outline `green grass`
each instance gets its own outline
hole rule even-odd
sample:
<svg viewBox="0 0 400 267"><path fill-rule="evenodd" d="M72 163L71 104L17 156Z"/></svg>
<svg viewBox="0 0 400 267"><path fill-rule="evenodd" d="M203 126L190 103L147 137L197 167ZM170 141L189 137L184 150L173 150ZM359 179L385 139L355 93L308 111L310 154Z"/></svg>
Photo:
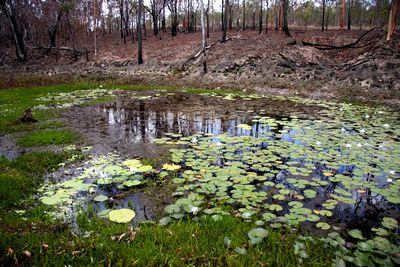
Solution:
<svg viewBox="0 0 400 267"><path fill-rule="evenodd" d="M24 135L17 140L17 144L21 146L28 147L36 146L55 145L66 144L74 142L78 139L77 135L73 132L69 130L38 130L36 131L30 132Z"/></svg>
<svg viewBox="0 0 400 267"><path fill-rule="evenodd" d="M37 187L42 183L44 174L57 169L59 164L72 157L73 153L69 152L58 153L50 152L36 152L25 154L12 161L8 160L0 156L0 207L6 209L19 206L19 202L30 197L35 191Z"/></svg>
<svg viewBox="0 0 400 267"><path fill-rule="evenodd" d="M197 222L186 220L176 221L164 227L156 225L143 225L137 228L130 229L128 225L105 222L97 220L89 220L86 215L82 215L78 220L81 230L90 236L85 237L73 235L70 230L59 225L49 228L49 220L37 219L36 230L31 230L27 224L19 222L19 229L26 227L25 231L11 235L7 233L0 232L0 251L6 252L9 247L13 248L15 254L4 258L3 264L10 264L14 261L13 256L17 257L20 263L28 263L41 266L48 265L111 265L126 266L137 265L141 266L170 265L174 266L191 265L209 265L250 266L259 265L282 266L299 266L298 256L294 254L293 248L297 235L283 230L269 230L269 234L262 243L255 246L248 245L247 232L255 226L231 216L224 217L221 221L215 222L208 218ZM309 258L304 260L303 266L324 266L329 264L333 256L333 252L320 244L306 243ZM233 250L236 246L244 247L248 250L246 255L240 255ZM232 242L230 249L224 243L224 237L230 238ZM29 215L37 218L45 211L39 210ZM32 253L32 258L28 258L22 253L27 250ZM18 219L14 214L14 219L9 221L15 224ZM48 246L48 250L43 248Z"/></svg>

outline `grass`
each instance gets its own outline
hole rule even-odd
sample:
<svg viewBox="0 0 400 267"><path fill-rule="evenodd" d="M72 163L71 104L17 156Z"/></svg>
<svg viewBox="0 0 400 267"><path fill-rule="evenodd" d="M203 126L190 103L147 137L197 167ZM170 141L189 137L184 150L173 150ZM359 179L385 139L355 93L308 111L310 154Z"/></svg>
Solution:
<svg viewBox="0 0 400 267"><path fill-rule="evenodd" d="M35 191L37 186L42 183L44 174L57 169L59 164L72 157L73 153L69 152L58 153L50 152L35 152L31 153L27 153L12 161L8 160L4 157L0 157L0 207L5 209L19 206L21 200L28 199Z"/></svg>
<svg viewBox="0 0 400 267"><path fill-rule="evenodd" d="M38 130L36 131L30 132L24 135L17 140L17 144L21 146L28 147L36 146L55 145L66 144L74 142L78 139L77 135L73 132L69 130Z"/></svg>
<svg viewBox="0 0 400 267"><path fill-rule="evenodd" d="M25 231L11 235L0 232L0 251L6 252L9 248L13 248L13 254L8 256L4 255L3 264L14 264L14 256L19 259L19 263L27 263L35 265L108 265L127 266L136 265L141 266L170 265L174 266L191 265L206 265L251 266L260 265L283 266L299 266L298 256L294 254L293 248L297 235L283 230L269 230L269 234L262 243L255 246L248 246L247 232L255 226L231 216L226 216L220 221L215 222L209 218L196 222L188 220L176 221L164 227L156 225L143 225L134 229L124 225L89 219L87 215L81 215L78 219L79 227L87 237L75 236L68 228L64 228L60 225L49 228L49 219L38 219L43 210L32 212L29 216L36 217L36 230L32 230L25 222L19 227L26 227ZM310 257L303 262L304 266L318 266L327 265L333 257L333 252L318 243L305 243ZM247 255L240 255L233 250L237 246L246 247ZM233 244L228 248L224 243L224 237L230 238ZM29 251L32 256L27 258L23 251ZM14 220L19 217L14 215Z"/></svg>

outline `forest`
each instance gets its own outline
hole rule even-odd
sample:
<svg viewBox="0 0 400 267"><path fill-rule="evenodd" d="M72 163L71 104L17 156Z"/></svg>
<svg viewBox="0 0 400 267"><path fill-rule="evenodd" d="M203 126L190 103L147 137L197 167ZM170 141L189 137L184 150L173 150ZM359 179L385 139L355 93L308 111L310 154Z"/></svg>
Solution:
<svg viewBox="0 0 400 267"><path fill-rule="evenodd" d="M0 0L0 209L0 266L361 266L400 266L400 0L14 0Z"/></svg>

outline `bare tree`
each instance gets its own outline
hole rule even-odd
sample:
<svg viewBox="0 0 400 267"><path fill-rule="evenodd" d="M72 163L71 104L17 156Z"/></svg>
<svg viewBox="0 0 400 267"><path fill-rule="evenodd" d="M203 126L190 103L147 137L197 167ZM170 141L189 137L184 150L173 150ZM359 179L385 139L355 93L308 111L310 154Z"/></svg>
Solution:
<svg viewBox="0 0 400 267"><path fill-rule="evenodd" d="M263 34L262 33L262 19L263 11L262 13L263 5L262 7L263 0L259 0L260 4L259 15L259 35Z"/></svg>
<svg viewBox="0 0 400 267"><path fill-rule="evenodd" d="M23 22L22 11L23 5L19 2L21 1L0 0L0 5L9 23L10 29L11 27L12 38L15 46L17 58L21 61L26 61L27 57L27 51L25 41L25 32L26 30Z"/></svg>
<svg viewBox="0 0 400 267"><path fill-rule="evenodd" d="M142 16L143 0L139 0L138 4L137 17L137 26L138 48L138 64L142 64L143 63L142 46L142 24L141 26Z"/></svg>
<svg viewBox="0 0 400 267"><path fill-rule="evenodd" d="M396 22L398 15L400 7L400 0L392 0L391 5L389 20L388 27L388 32L386 40L389 41L391 41L396 27Z"/></svg>
<svg viewBox="0 0 400 267"><path fill-rule="evenodd" d="M246 29L246 9L245 0L243 0L243 15L242 28L243 30Z"/></svg>
<svg viewBox="0 0 400 267"><path fill-rule="evenodd" d="M229 0L225 0L224 4L225 10L223 18L223 33L221 41L221 43L225 43L227 39L227 35L228 21L228 14L227 9L229 5Z"/></svg>
<svg viewBox="0 0 400 267"><path fill-rule="evenodd" d="M203 0L199 0L201 16L201 21L202 39L202 44L203 62L203 73L207 73L206 56L206 33L205 24L204 11L204 7Z"/></svg>
<svg viewBox="0 0 400 267"><path fill-rule="evenodd" d="M325 25L324 26L325 22L325 14L326 4L326 0L322 0L322 21L321 30L324 31Z"/></svg>
<svg viewBox="0 0 400 267"><path fill-rule="evenodd" d="M344 26L345 21L346 5L346 0L341 0L341 6L340 21L340 29L342 30Z"/></svg>

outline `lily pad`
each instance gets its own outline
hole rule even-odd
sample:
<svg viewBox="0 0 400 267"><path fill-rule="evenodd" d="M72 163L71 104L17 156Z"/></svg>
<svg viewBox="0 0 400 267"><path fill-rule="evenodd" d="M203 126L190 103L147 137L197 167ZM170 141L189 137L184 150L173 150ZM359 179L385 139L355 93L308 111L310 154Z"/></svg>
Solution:
<svg viewBox="0 0 400 267"><path fill-rule="evenodd" d="M114 222L121 223L127 223L131 221L135 216L135 212L133 210L125 208L122 209L112 210L111 210L108 215L109 216L109 220Z"/></svg>

